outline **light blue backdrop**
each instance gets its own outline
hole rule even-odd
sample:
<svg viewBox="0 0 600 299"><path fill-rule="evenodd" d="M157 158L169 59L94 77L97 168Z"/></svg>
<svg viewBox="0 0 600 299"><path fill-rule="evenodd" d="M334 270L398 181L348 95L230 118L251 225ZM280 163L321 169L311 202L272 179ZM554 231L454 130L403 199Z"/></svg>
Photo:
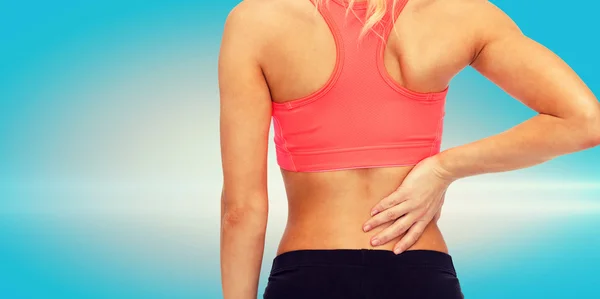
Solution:
<svg viewBox="0 0 600 299"><path fill-rule="evenodd" d="M237 1L0 1L0 298L220 298L218 254L219 196L221 179L218 140L218 94L216 77L218 48L224 20ZM559 158L544 165L520 171L470 178L451 187L441 222L467 298L600 298L600 228L600 148ZM493 1L510 15L528 35L542 43L564 58L596 93L600 90L600 45L597 41L597 12L600 6L594 2L520 1ZM500 132L534 114L469 68L454 79L449 94L443 148L447 148ZM271 147L270 166L271 209L261 288L266 284L266 274L285 221L285 196Z"/></svg>

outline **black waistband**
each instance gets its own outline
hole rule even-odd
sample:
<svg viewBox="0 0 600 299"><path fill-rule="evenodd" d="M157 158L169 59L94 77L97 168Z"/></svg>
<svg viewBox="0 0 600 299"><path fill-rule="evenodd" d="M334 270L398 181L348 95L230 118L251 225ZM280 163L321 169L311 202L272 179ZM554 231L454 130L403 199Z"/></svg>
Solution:
<svg viewBox="0 0 600 299"><path fill-rule="evenodd" d="M441 268L456 274L452 259L450 255L443 252L431 250L409 250L397 255L388 250L358 249L304 249L286 252L279 255L274 258L272 267L272 271L300 266L364 266L368 265L377 266L390 266L394 267L413 266L434 267Z"/></svg>

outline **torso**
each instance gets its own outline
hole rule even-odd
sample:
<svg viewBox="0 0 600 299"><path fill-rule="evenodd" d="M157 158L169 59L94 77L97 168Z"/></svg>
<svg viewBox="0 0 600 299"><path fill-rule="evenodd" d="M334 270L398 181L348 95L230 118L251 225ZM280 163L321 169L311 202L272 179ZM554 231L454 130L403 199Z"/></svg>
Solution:
<svg viewBox="0 0 600 299"><path fill-rule="evenodd" d="M385 227L385 225L367 233L362 231L362 225L369 217L369 211L378 202L397 188L412 167L408 166L309 173L282 171L289 203L289 214L286 229L277 254L298 249L371 248L370 238ZM450 0L410 0L397 19L395 27L397 34L390 35L384 57L386 69L394 80L408 89L418 92L436 92L444 89L455 75L473 60L477 52L477 47L473 37L473 30L463 4L470 1ZM334 68L336 51L334 40L326 23L309 0L256 0L266 7L263 11L266 29L263 54L259 59L274 102L281 103L303 97L317 90L326 83ZM436 222L432 221L420 239L409 249L427 249L448 252L447 248ZM376 248L391 250L398 239Z"/></svg>

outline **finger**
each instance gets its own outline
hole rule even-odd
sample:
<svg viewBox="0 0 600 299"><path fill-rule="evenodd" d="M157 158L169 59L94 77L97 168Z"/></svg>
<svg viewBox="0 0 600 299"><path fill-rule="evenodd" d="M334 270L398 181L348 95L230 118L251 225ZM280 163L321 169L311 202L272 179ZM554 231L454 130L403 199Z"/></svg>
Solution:
<svg viewBox="0 0 600 299"><path fill-rule="evenodd" d="M373 216L389 208L399 204L407 200L406 193L403 189L397 189L397 190L381 200L381 201L371 209L370 215Z"/></svg>
<svg viewBox="0 0 600 299"><path fill-rule="evenodd" d="M363 231L367 232L380 225L388 222L393 221L401 217L412 210L414 207L410 202L406 201L394 206L393 206L374 216L367 220L363 226Z"/></svg>
<svg viewBox="0 0 600 299"><path fill-rule="evenodd" d="M406 235L404 235L400 241L396 245L394 248L394 253L399 254L403 252L410 247L415 244L420 237L424 231L428 223L427 221L422 220L417 222L411 226Z"/></svg>
<svg viewBox="0 0 600 299"><path fill-rule="evenodd" d="M401 235L413 225L416 219L410 213L395 221L395 222L374 236L371 240L371 246L379 246L387 243L391 240Z"/></svg>

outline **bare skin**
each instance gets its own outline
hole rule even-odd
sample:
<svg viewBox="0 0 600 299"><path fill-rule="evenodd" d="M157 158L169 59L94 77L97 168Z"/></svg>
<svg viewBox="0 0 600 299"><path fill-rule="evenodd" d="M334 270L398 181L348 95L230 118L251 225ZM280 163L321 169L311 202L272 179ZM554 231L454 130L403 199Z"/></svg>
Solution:
<svg viewBox="0 0 600 299"><path fill-rule="evenodd" d="M442 91L459 71L470 65L540 115L504 133L470 144L443 152L416 167L401 167L362 169L316 173L298 173L281 170L289 201L289 219L278 249L278 253L299 249L372 248L387 250L427 249L448 252L437 222L445 191L452 181L471 175L522 168L541 163L559 155L591 147L600 143L600 106L592 93L570 68L550 51L522 35L514 23L495 6L485 0L410 0L396 22L396 34L390 36L384 59L387 71L398 84L417 92ZM224 298L256 298L259 272L263 254L268 204L266 172L268 137L272 102L282 103L308 95L321 87L331 75L335 60L335 45L327 25L308 0L245 0L232 11L226 23L219 61L219 76L221 95L221 144L224 180L222 199L221 263ZM381 246L373 246L374 236L380 239ZM371 219L370 213L374 207L380 212ZM364 224L374 227L365 233ZM412 226L406 238L403 233Z"/></svg>
<svg viewBox="0 0 600 299"><path fill-rule="evenodd" d="M369 217L369 211L375 204L395 190L412 167L392 167L355 170L339 171L328 173L298 173L283 171L289 206L288 221L286 229L277 252L281 253L297 249L365 248L387 250L392 250L395 243L401 237L397 237L390 242L377 247L371 245L370 239L392 223L387 223L366 233L362 229L362 225ZM419 239L410 249L427 249L448 252L445 242L436 222L432 221Z"/></svg>

